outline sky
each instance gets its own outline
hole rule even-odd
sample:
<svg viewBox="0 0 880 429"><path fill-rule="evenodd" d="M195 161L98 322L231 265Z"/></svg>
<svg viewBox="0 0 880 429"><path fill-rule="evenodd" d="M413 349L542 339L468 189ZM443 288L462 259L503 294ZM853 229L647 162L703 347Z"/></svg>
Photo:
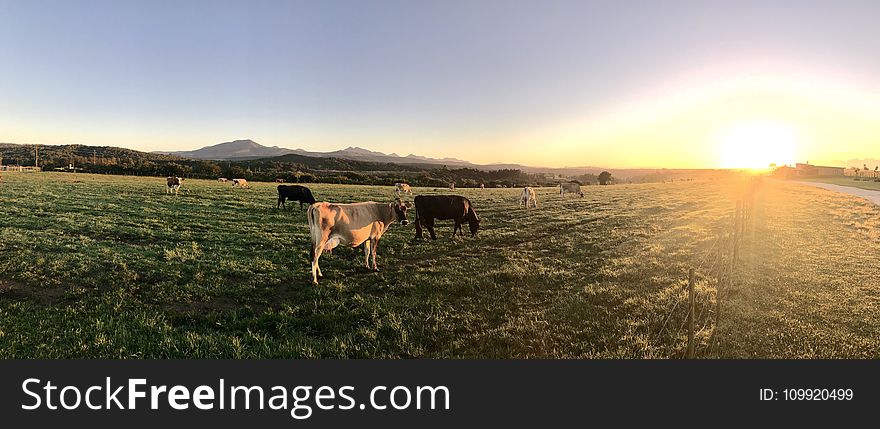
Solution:
<svg viewBox="0 0 880 429"><path fill-rule="evenodd" d="M354 146L390 153L459 158L481 163L510 162L547 167L581 166L697 168L706 167L754 167L793 162L840 165L850 159L880 158L880 45L877 29L880 1L854 1L441 1L34 1L0 0L0 141L22 143L111 145L143 150L188 150L236 139L252 139L264 145L327 151Z"/></svg>

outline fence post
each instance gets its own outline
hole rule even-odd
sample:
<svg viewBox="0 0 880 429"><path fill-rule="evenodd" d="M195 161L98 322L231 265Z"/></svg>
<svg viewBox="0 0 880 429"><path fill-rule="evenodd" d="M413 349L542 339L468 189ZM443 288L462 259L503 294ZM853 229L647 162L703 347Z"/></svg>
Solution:
<svg viewBox="0 0 880 429"><path fill-rule="evenodd" d="M694 337L695 323L694 319L695 305L694 280L694 270L692 267L689 271L688 290L689 295L688 324L688 335L687 352L686 359L694 359Z"/></svg>
<svg viewBox="0 0 880 429"><path fill-rule="evenodd" d="M732 265L736 263L738 257L738 253L741 236L741 232L740 230L742 222L743 202L742 200L737 200L735 218L733 228L734 232L733 237L733 254L731 263Z"/></svg>

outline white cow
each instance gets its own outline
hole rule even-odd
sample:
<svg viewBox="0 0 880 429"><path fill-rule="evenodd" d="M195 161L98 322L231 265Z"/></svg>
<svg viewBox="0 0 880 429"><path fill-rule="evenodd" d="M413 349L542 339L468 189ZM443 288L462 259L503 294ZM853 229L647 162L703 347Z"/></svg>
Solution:
<svg viewBox="0 0 880 429"><path fill-rule="evenodd" d="M236 178L238 179L233 179L233 187L248 188L249 188L249 185L246 179Z"/></svg>
<svg viewBox="0 0 880 429"><path fill-rule="evenodd" d="M575 182L570 182L568 183L562 183L559 185L560 189L560 195L564 197L565 192L578 194L581 197L583 197L583 193L579 184Z"/></svg>
<svg viewBox="0 0 880 429"><path fill-rule="evenodd" d="M228 179L223 177L221 177L217 179L219 183L224 183L228 182Z"/></svg>
<svg viewBox="0 0 880 429"><path fill-rule="evenodd" d="M413 195L412 192L410 185L406 183L395 183L395 189L398 196L399 198L402 192L403 194L409 193L411 197Z"/></svg>
<svg viewBox="0 0 880 429"><path fill-rule="evenodd" d="M528 211L530 205L532 205L536 208L538 207L538 203L534 189L531 187L524 187L521 196L520 205L524 205Z"/></svg>
<svg viewBox="0 0 880 429"><path fill-rule="evenodd" d="M399 198L392 203L367 202L348 204L338 204L323 202L313 204L308 208L307 215L311 237L311 245L310 254L313 283L318 284L318 277L323 277L318 262L323 251L329 251L338 245L357 247L364 244L365 266L370 269L369 259L372 255L372 269L378 271L376 260L376 252L379 240L392 223L398 222L402 225L407 225L406 211L413 206L410 202L402 203Z"/></svg>

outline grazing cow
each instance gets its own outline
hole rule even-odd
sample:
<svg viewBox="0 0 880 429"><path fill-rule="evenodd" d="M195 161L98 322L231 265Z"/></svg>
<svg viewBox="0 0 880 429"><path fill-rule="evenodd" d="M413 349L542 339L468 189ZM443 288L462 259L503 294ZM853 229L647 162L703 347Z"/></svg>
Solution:
<svg viewBox="0 0 880 429"><path fill-rule="evenodd" d="M305 203L310 205L315 203L316 201L309 188L298 185L280 185L277 187L278 195L278 202L276 208L281 207L286 209L285 200L295 201L299 201L301 210L304 202Z"/></svg>
<svg viewBox="0 0 880 429"><path fill-rule="evenodd" d="M285 180L282 178L276 178L275 181L275 183L285 183Z"/></svg>
<svg viewBox="0 0 880 429"><path fill-rule="evenodd" d="M562 183L559 185L560 189L560 195L564 197L565 192L578 194L581 197L583 197L583 192L582 192L579 184L575 182L571 182L567 183Z"/></svg>
<svg viewBox="0 0 880 429"><path fill-rule="evenodd" d="M249 185L246 179L243 179L239 178L237 179L233 179L233 188L236 187L245 188L249 188Z"/></svg>
<svg viewBox="0 0 880 429"><path fill-rule="evenodd" d="M223 177L219 177L221 178L218 178L218 182L223 183L229 182L228 181L228 179Z"/></svg>
<svg viewBox="0 0 880 429"><path fill-rule="evenodd" d="M410 185L406 183L395 183L395 190L399 198L402 192L403 194L409 193L412 197L412 193Z"/></svg>
<svg viewBox="0 0 880 429"><path fill-rule="evenodd" d="M454 220L453 238L457 232L462 235L461 224L467 220L472 237L476 236L479 228L480 220L471 203L467 198L455 195L421 195L414 198L414 202L416 210L416 238L422 238L422 228L427 229L432 240L436 239L434 224L435 219L440 220Z"/></svg>
<svg viewBox="0 0 880 429"><path fill-rule="evenodd" d="M166 193L170 193L177 194L179 193L179 189L184 179L179 177L167 177L166 184L167 185L166 189Z"/></svg>
<svg viewBox="0 0 880 429"><path fill-rule="evenodd" d="M316 203L309 206L307 214L311 238L310 254L313 283L317 285L319 277L323 277L318 262L323 251L329 251L340 244L355 248L364 244L365 266L370 269L369 260L372 255L372 269L378 271L376 260L376 252L379 240L391 224L397 222L404 226L408 223L406 215L407 209L411 207L411 203L402 203L399 198L392 203L367 202L348 204L335 204L326 202Z"/></svg>
<svg viewBox="0 0 880 429"><path fill-rule="evenodd" d="M536 209L538 204L535 192L533 188L529 187L524 187L522 192L521 197L520 205L524 205L527 210L532 203Z"/></svg>
<svg viewBox="0 0 880 429"><path fill-rule="evenodd" d="M482 182L479 186L480 189L485 189L485 186Z"/></svg>
<svg viewBox="0 0 880 429"><path fill-rule="evenodd" d="M449 189L451 190L455 190L455 182L451 182L449 185Z"/></svg>

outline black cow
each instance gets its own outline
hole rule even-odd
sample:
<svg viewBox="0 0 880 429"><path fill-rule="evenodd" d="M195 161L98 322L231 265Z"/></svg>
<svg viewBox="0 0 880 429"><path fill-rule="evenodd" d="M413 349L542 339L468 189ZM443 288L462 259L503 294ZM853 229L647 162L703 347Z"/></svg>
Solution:
<svg viewBox="0 0 880 429"><path fill-rule="evenodd" d="M309 188L297 185L280 185L277 187L278 193L278 200L276 208L281 207L286 209L285 200L296 201L300 201L300 208L302 209L304 203L311 205L315 203L316 201Z"/></svg>
<svg viewBox="0 0 880 429"><path fill-rule="evenodd" d="M471 203L467 198L455 195L419 195L414 198L416 212L416 238L422 238L422 228L426 228L430 234L432 240L436 239L434 228L434 220L454 220L453 238L457 232L462 235L461 224L467 220L472 237L476 236L479 228L480 220Z"/></svg>

